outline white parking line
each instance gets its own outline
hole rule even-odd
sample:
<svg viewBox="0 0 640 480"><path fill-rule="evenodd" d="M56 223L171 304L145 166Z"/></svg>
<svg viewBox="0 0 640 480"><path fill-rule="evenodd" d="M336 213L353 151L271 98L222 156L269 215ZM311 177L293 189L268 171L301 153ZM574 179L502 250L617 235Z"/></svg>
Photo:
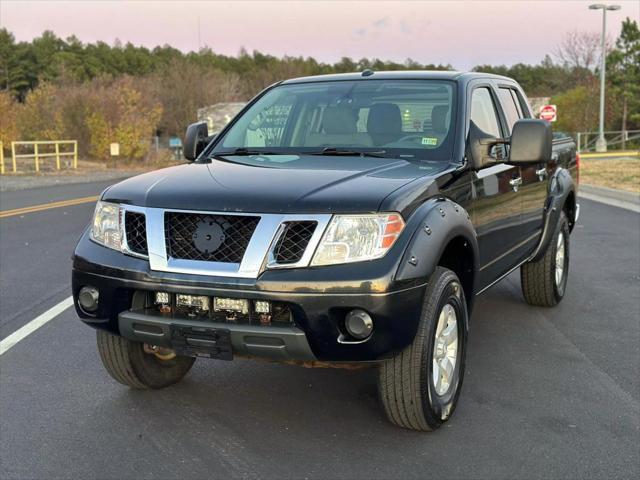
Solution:
<svg viewBox="0 0 640 480"><path fill-rule="evenodd" d="M1 356L19 342L57 316L73 305L73 297L70 296L34 319L7 337L0 341L0 354Z"/></svg>

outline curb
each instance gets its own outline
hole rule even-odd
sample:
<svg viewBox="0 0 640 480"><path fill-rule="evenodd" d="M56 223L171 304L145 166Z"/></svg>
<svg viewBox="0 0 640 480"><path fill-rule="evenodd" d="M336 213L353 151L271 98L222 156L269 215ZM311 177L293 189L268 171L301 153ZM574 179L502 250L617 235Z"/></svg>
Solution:
<svg viewBox="0 0 640 480"><path fill-rule="evenodd" d="M596 187L596 186L581 184L579 190L578 197L621 208L640 213L640 194L604 187Z"/></svg>
<svg viewBox="0 0 640 480"><path fill-rule="evenodd" d="M634 150L636 151L614 151L606 153L585 152L580 154L580 159L589 159L626 158L636 158L640 157L640 151Z"/></svg>

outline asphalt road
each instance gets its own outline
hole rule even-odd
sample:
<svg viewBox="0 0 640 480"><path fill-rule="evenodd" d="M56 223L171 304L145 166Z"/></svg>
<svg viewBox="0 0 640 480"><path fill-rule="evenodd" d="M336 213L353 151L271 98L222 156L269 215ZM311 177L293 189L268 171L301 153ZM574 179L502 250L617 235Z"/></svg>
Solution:
<svg viewBox="0 0 640 480"><path fill-rule="evenodd" d="M96 349L94 331L79 322L70 308L0 357L0 478L509 478L638 478L640 470L640 214L583 199L581 221L572 235L570 276L567 296L556 309L531 308L521 300L519 275L512 275L480 297L472 317L467 373L458 409L453 419L437 433L423 434L399 429L387 423L377 397L374 371L314 370L239 360L230 363L200 360L181 384L158 392L132 391L114 382L103 370ZM79 234L89 220L94 205L85 204L0 219L0 339L7 336L70 294L70 254ZM0 194L0 210L64 199L98 194L105 185L94 184Z"/></svg>

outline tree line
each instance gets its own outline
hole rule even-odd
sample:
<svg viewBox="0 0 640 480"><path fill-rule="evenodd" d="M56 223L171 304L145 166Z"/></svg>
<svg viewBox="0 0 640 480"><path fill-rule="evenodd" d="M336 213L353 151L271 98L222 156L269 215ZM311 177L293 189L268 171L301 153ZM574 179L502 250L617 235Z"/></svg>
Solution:
<svg viewBox="0 0 640 480"><path fill-rule="evenodd" d="M250 53L242 49L237 56L220 55L208 48L186 53L167 45L151 49L130 44L84 43L75 37L63 39L48 31L29 42L17 42L13 34L6 29L0 29L0 140L7 144L13 140L38 140L70 138L79 140L80 153L86 157L107 158L109 142L119 141L124 156L134 159L143 158L147 153L151 136L181 136L186 125L193 122L198 108L219 102L246 101L268 85L283 79L300 76L371 70L451 70L451 65L425 64L409 59L402 63L365 58L358 60L344 58L334 63L322 63L310 57L277 57L255 51ZM473 70L500 74L517 79L530 97L549 97L559 106L559 120L555 127L566 132L593 130L597 126L598 104L598 35L581 32L570 32L557 49L536 65L520 63L510 66L478 65ZM640 33L637 22L627 18L624 22L621 34L608 51L607 60L608 87L606 121L607 129L640 129Z"/></svg>

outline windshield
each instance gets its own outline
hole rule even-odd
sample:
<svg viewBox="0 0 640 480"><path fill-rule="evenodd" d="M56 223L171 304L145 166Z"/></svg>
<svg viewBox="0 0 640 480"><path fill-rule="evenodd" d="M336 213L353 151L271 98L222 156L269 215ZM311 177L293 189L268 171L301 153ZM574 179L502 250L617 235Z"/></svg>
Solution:
<svg viewBox="0 0 640 480"><path fill-rule="evenodd" d="M340 81L282 85L267 92L240 117L217 143L213 155L254 154L297 154L306 153L329 154L368 154L372 156L396 157L421 160L451 160L455 120L455 90L453 82L432 80L366 80L357 81Z"/></svg>

